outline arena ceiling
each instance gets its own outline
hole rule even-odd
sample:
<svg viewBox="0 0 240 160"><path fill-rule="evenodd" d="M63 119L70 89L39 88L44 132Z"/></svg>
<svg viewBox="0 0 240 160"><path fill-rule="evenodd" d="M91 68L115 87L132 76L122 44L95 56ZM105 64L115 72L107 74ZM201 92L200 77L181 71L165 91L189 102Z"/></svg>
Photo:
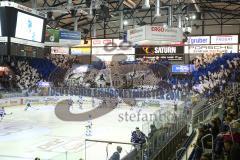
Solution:
<svg viewBox="0 0 240 160"><path fill-rule="evenodd" d="M63 28L72 30L76 29L81 31L84 37L91 37L96 36L105 38L108 37L116 37L116 34L120 36L126 28L132 28L137 25L141 25L148 24L153 25L166 24L174 26L179 26L178 20L180 16L182 20L181 26L186 27L190 26L192 27L222 25L240 25L240 4L239 0L160 0L160 5L161 7L160 12L161 16L155 17L155 0L149 0L150 7L144 8L143 6L146 0L95 0L95 6L91 11L91 0L34 0L30 1L26 0L22 0L21 4L47 13L48 15L47 23L49 28ZM198 19L195 20L190 18L194 13ZM124 26L122 22L128 20L128 25ZM170 7L172 12L168 12ZM95 33L92 33L94 29Z"/></svg>

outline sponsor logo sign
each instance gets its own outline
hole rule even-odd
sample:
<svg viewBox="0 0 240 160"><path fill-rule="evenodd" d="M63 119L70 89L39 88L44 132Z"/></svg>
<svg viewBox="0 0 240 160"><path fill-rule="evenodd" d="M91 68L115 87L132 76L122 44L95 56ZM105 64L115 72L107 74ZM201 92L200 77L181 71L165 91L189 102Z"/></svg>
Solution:
<svg viewBox="0 0 240 160"><path fill-rule="evenodd" d="M92 47L102 47L107 45L110 46L112 45L112 39L93 39L92 42Z"/></svg>
<svg viewBox="0 0 240 160"><path fill-rule="evenodd" d="M99 45L103 45L104 46L100 46L92 47L92 55L108 55L125 54L135 54L135 50L130 42L124 42L123 40L115 39L110 39L106 41L97 41L98 46ZM109 62L110 58L110 56L108 59ZM96 44L94 41L93 44L94 42L96 46Z"/></svg>
<svg viewBox="0 0 240 160"><path fill-rule="evenodd" d="M0 42L8 42L8 37L0 37Z"/></svg>
<svg viewBox="0 0 240 160"><path fill-rule="evenodd" d="M158 47L146 47L136 48L135 50L135 54L138 55L153 55L168 54L183 54L184 50L183 46L160 46Z"/></svg>
<svg viewBox="0 0 240 160"><path fill-rule="evenodd" d="M165 28L162 26L153 26L152 28L151 26L151 31L156 32L165 32Z"/></svg>
<svg viewBox="0 0 240 160"><path fill-rule="evenodd" d="M46 29L45 38L45 42L55 42L59 43L59 38L60 34L59 30L55 29Z"/></svg>
<svg viewBox="0 0 240 160"><path fill-rule="evenodd" d="M120 61L122 60L117 58L116 60L114 57L114 55L94 55L96 56L92 56L92 61L104 61L108 62L115 61ZM135 55L123 55L123 58L121 58L125 60L123 61L134 61L135 59Z"/></svg>
<svg viewBox="0 0 240 160"><path fill-rule="evenodd" d="M129 31L130 36L131 35L139 33L142 33L144 31L143 28L139 28L141 29L134 29Z"/></svg>
<svg viewBox="0 0 240 160"><path fill-rule="evenodd" d="M185 46L185 53L191 53L189 54L194 53L237 53L238 51L238 45L195 45L193 46Z"/></svg>
<svg viewBox="0 0 240 160"><path fill-rule="evenodd" d="M175 73L186 73L190 72L194 70L194 65L172 65L172 72Z"/></svg>
<svg viewBox="0 0 240 160"><path fill-rule="evenodd" d="M146 47L136 48L135 50L135 54L137 59L145 58L149 58L151 59L157 57L161 59L166 59L170 61L182 61L183 59L183 54L184 50L183 46L161 46L157 47Z"/></svg>
<svg viewBox="0 0 240 160"><path fill-rule="evenodd" d="M221 35L217 36L211 36L211 44L237 44L238 42L238 35Z"/></svg>
<svg viewBox="0 0 240 160"><path fill-rule="evenodd" d="M146 28L146 35L145 39L150 41L154 44L156 40L159 43L169 43L169 44L174 42L178 42L182 41L183 37L183 33L181 29L177 28L165 28L162 26L145 26Z"/></svg>
<svg viewBox="0 0 240 160"><path fill-rule="evenodd" d="M187 38L189 39L188 40L185 44L189 45L204 44L210 44L210 36L200 36L194 37L196 36L191 36Z"/></svg>
<svg viewBox="0 0 240 160"><path fill-rule="evenodd" d="M86 40L81 40L81 43L78 45L72 47L71 50L71 54L74 55L90 55L91 53L91 46L92 42L89 38L88 40L84 41Z"/></svg>
<svg viewBox="0 0 240 160"><path fill-rule="evenodd" d="M164 53L162 54L169 53L177 53L177 49L176 48L178 47L155 47L155 54L160 54Z"/></svg>
<svg viewBox="0 0 240 160"><path fill-rule="evenodd" d="M51 47L51 54L66 54L64 55L69 54L69 48L67 47Z"/></svg>
<svg viewBox="0 0 240 160"><path fill-rule="evenodd" d="M80 44L81 34L81 32L71 31L65 31L61 30L60 32L60 36L59 41L61 44L65 44L74 45L74 44L76 45Z"/></svg>
<svg viewBox="0 0 240 160"><path fill-rule="evenodd" d="M145 39L146 37L146 30L145 26L143 26L138 28L132 29L127 31L127 39L129 42L133 42L133 43L141 41Z"/></svg>

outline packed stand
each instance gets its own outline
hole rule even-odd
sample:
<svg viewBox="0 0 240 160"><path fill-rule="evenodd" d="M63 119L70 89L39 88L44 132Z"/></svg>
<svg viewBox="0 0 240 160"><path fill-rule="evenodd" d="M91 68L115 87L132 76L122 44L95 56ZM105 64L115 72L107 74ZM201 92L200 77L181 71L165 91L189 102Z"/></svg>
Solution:
<svg viewBox="0 0 240 160"><path fill-rule="evenodd" d="M238 122L239 114L238 110L239 108L240 100L232 96L228 96L224 101L223 106L224 110L223 115L212 119L210 123L202 124L198 129L199 134L195 145L191 160L213 160L211 159L218 160L239 160L240 154L240 123ZM212 143L211 137L214 139ZM210 134L211 136L206 136L206 135ZM207 137L204 140L203 137Z"/></svg>
<svg viewBox="0 0 240 160"><path fill-rule="evenodd" d="M59 67L65 69L69 69L74 61L75 61L76 57L74 56L72 56L59 54L54 55L52 54L48 56L47 59L51 60L53 64L54 64Z"/></svg>
<svg viewBox="0 0 240 160"><path fill-rule="evenodd" d="M22 90L28 89L33 87L36 86L37 82L38 82L42 79L41 78L38 72L37 73L37 69L32 68L26 61L19 61L16 63L12 62L11 65L13 67L16 69L16 82L18 87Z"/></svg>
<svg viewBox="0 0 240 160"><path fill-rule="evenodd" d="M223 55L216 58L210 63L205 66L203 66L199 67L196 71L192 72L193 79L194 83L193 90L194 90L200 93L206 93L208 96L213 94L213 93L218 91L222 91L227 82L232 82L239 81L239 76L240 62L240 58L239 54L228 53Z"/></svg>
<svg viewBox="0 0 240 160"><path fill-rule="evenodd" d="M220 53L206 53L208 54L203 54L200 56L195 56L197 57L192 60L194 61L192 61L196 69L200 68L201 67L205 67L209 64L210 64L217 59L217 58L222 56L224 54Z"/></svg>

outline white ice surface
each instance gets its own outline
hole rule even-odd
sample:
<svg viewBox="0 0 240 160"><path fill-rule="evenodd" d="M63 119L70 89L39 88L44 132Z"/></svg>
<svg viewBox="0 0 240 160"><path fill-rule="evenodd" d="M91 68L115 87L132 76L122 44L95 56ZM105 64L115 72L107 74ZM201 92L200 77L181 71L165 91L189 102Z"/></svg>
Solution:
<svg viewBox="0 0 240 160"><path fill-rule="evenodd" d="M12 115L7 115L0 123L0 160L32 160L36 157L40 157L43 160L78 160L81 158L85 159L85 138L90 139L106 141L130 142L131 133L137 126L142 128L145 121L120 121L119 114L132 113L136 113L140 110L136 108L132 110L125 104L119 104L120 107L101 117L93 120L92 136L85 136L86 127L87 122L66 122L59 119L55 116L54 111L55 105L31 105L34 107L24 112L24 106L19 106L9 107L5 109L7 113L12 113ZM120 156L122 157L128 153L132 149L131 145L110 144L91 142L87 142L86 148L86 154L87 160L107 160L107 150L109 158L116 149L116 146L120 145L124 148ZM74 103L73 110L75 112L80 112L89 110L92 106L91 102L87 102L85 101L83 105L84 110L79 111L77 103ZM143 108L141 112L143 114L150 114L160 109L159 107ZM163 102L162 100L161 108L167 107L168 108L172 108L171 102Z"/></svg>

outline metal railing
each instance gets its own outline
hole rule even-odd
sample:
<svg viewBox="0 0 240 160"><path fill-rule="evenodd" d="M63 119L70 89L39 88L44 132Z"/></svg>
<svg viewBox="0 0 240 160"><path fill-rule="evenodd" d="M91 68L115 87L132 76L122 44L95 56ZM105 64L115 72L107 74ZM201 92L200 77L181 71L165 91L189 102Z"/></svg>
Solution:
<svg viewBox="0 0 240 160"><path fill-rule="evenodd" d="M214 151L213 153L214 147L214 139L212 134L209 134L205 135L205 136L201 138L201 142L204 154L205 153L210 153L212 156L212 160L214 160ZM204 140L208 138L209 137L211 137L211 149L206 148L204 144Z"/></svg>
<svg viewBox="0 0 240 160"><path fill-rule="evenodd" d="M176 119L175 123L167 124L163 127L162 127L155 132L152 137L149 138L147 143L139 150L138 149L134 150L128 155L122 158L122 160L128 160L126 159L137 160L147 160L162 159L166 160L170 158L170 155L174 156L174 154L176 151L178 146L183 142L186 137L187 131L187 124L186 117L182 115Z"/></svg>
<svg viewBox="0 0 240 160"><path fill-rule="evenodd" d="M194 113L193 111L192 120L192 124L194 128L198 127L199 125L199 124L212 118L217 114L219 114L223 112L222 109L223 111L222 103L223 105L223 99L220 99L220 100L216 102L211 104L205 105L201 108L202 109Z"/></svg>

